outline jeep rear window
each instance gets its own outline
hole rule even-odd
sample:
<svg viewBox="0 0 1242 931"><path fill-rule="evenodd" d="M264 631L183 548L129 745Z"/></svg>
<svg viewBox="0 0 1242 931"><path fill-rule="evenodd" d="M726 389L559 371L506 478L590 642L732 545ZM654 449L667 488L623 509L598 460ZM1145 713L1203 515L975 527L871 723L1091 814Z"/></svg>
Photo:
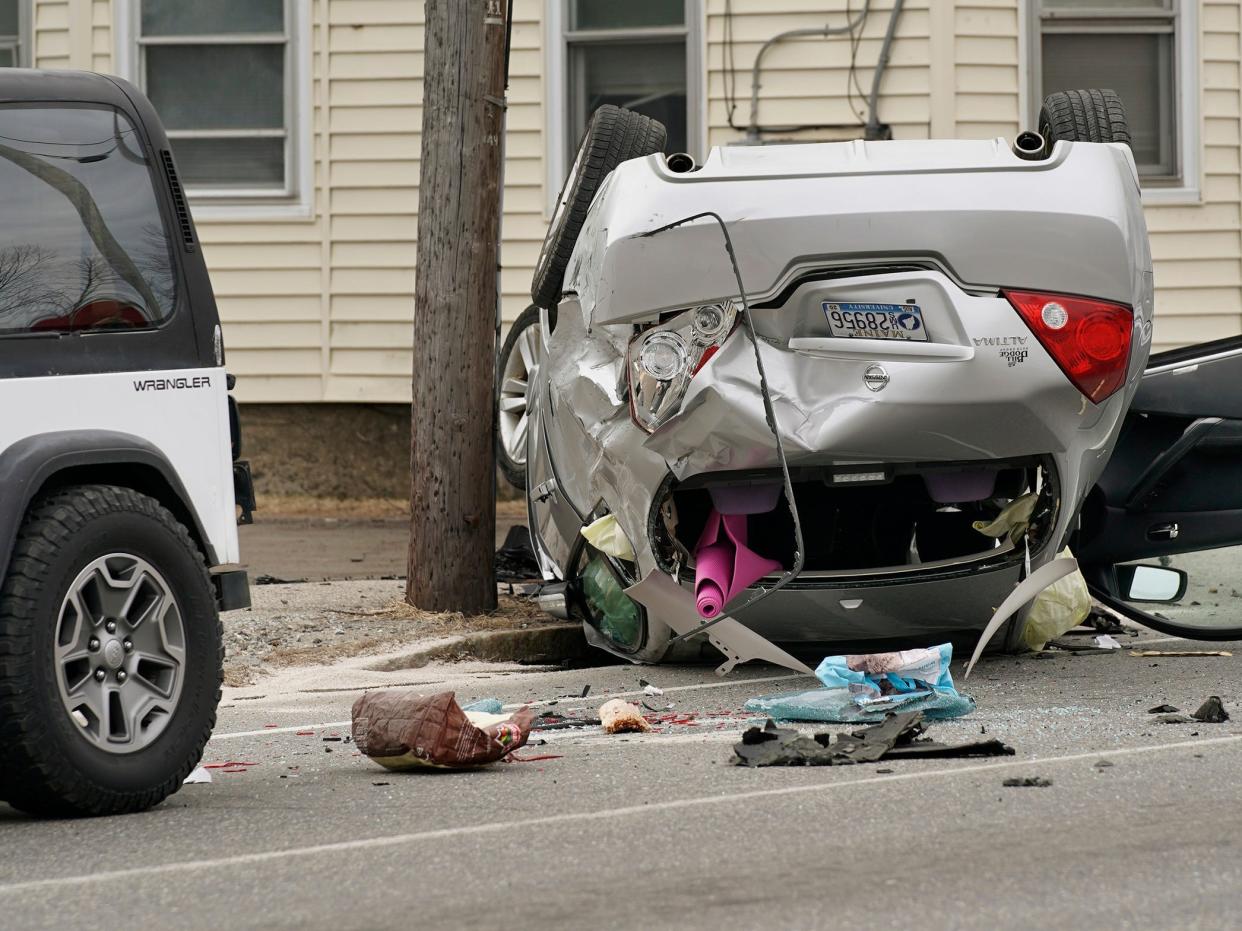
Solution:
<svg viewBox="0 0 1242 931"><path fill-rule="evenodd" d="M176 279L170 247L156 199L151 171L136 129L122 113L110 108L0 106L0 335L150 328L170 316L176 303Z"/></svg>

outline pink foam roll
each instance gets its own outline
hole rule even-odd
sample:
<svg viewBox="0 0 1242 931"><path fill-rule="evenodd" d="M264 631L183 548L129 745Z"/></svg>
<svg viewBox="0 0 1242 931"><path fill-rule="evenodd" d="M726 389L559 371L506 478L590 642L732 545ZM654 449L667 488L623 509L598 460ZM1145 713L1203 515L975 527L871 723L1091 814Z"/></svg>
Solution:
<svg viewBox="0 0 1242 931"><path fill-rule="evenodd" d="M697 607L701 616L708 619L717 615L726 603L750 585L767 574L782 570L779 562L764 558L747 547L747 517L743 515L722 515L713 510L709 515L704 531L695 549L696 571L695 591Z"/></svg>
<svg viewBox="0 0 1242 931"><path fill-rule="evenodd" d="M719 613L725 603L733 572L733 548L725 543L698 547L696 551L696 582L695 586L696 604L700 615L705 618L713 617Z"/></svg>
<svg viewBox="0 0 1242 931"><path fill-rule="evenodd" d="M713 581L705 580L696 587L696 607L701 617L710 619L718 615L723 607L725 599L722 590Z"/></svg>

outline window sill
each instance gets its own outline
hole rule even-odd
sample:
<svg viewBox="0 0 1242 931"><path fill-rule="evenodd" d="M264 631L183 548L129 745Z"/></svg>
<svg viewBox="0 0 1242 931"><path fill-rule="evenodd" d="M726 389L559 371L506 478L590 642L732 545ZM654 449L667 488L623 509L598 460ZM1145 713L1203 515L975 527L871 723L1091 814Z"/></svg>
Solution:
<svg viewBox="0 0 1242 931"><path fill-rule="evenodd" d="M302 221L314 219L314 210L309 202L233 203L196 199L190 196L189 203L193 217L196 222L231 222Z"/></svg>
<svg viewBox="0 0 1242 931"><path fill-rule="evenodd" d="M1141 198L1144 206L1168 205L1199 205L1203 203L1201 190L1197 187L1153 187L1141 189Z"/></svg>

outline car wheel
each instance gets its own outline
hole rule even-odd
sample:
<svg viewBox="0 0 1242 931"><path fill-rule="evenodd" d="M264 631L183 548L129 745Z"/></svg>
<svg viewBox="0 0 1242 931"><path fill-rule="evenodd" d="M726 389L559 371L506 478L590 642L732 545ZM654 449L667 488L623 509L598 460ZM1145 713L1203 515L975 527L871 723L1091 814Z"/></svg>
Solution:
<svg viewBox="0 0 1242 931"><path fill-rule="evenodd" d="M594 112L580 145L572 168L561 191L537 262L532 284L532 299L537 306L553 308L559 300L568 262L590 205L601 183L613 169L625 161L663 151L667 136L666 129L660 122L636 112L606 104Z"/></svg>
<svg viewBox="0 0 1242 931"><path fill-rule="evenodd" d="M22 524L0 595L0 797L22 811L45 815L104 815L149 809L177 790L200 759L214 724L222 680L222 637L214 593L202 554L183 525L156 500L127 488L91 484L58 491L35 502Z"/></svg>
<svg viewBox="0 0 1242 931"><path fill-rule="evenodd" d="M1093 142L1101 143L1118 142L1129 145L1131 141L1124 106L1115 91L1104 89L1085 89L1052 93L1045 98L1040 112L1039 131L1050 144L1058 140Z"/></svg>
<svg viewBox="0 0 1242 931"><path fill-rule="evenodd" d="M532 304L511 325L499 356L497 382L496 450L498 466L507 481L517 488L526 489L526 449L532 389L542 354L542 343L538 329L540 308Z"/></svg>

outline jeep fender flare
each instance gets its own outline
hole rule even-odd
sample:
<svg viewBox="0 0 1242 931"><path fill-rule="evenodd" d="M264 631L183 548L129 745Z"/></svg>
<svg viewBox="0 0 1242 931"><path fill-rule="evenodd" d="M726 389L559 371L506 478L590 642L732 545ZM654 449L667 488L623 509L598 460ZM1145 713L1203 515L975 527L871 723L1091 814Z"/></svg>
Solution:
<svg viewBox="0 0 1242 931"><path fill-rule="evenodd" d="M203 549L208 567L216 564L216 555L195 508L174 467L157 447L141 437L116 431L83 430L54 432L25 437L0 452L0 529L0 581L5 577L18 531L31 502L48 481L65 470L89 466L142 466L156 471L177 499L183 520L187 515L191 523L187 529Z"/></svg>

